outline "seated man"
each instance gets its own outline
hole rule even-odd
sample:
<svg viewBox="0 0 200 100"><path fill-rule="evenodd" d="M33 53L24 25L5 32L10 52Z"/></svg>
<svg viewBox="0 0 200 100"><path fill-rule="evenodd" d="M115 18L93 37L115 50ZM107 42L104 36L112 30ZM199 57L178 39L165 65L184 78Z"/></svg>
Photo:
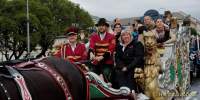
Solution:
<svg viewBox="0 0 200 100"><path fill-rule="evenodd" d="M97 74L104 78L104 80L110 82L111 80L111 74L114 62L113 59L113 54L115 47L115 37L111 33L107 32L108 27L109 29L109 24L107 22L105 18L100 18L97 24L96 25L98 29L98 32L91 35L90 40L89 49L90 59L92 62L93 67L91 69Z"/></svg>
<svg viewBox="0 0 200 100"><path fill-rule="evenodd" d="M77 40L77 37L78 29L77 29L73 27L72 27L68 29L66 33L68 34L66 34L69 41L69 43L62 45L59 51L55 54L54 55L58 57L65 58L63 59L68 60L72 62L78 62L82 60L86 60L87 58L87 53L85 45L83 43L79 43Z"/></svg>

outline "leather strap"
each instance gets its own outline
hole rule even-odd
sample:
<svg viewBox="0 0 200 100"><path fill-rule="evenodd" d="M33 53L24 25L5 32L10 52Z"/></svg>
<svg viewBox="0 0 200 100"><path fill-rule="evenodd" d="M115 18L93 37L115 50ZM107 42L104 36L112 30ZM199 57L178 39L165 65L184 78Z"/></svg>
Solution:
<svg viewBox="0 0 200 100"><path fill-rule="evenodd" d="M42 59L45 59L43 58L39 59L37 59L33 61L31 61L17 65L16 67L19 68L23 68L29 65L33 65L33 64L37 67L42 69L52 76L53 78L59 85L62 89L65 95L66 99L67 100L73 100L72 96L69 90L69 86L68 88L67 84L64 79L58 72L53 69L49 67L44 63L40 62Z"/></svg>
<svg viewBox="0 0 200 100"><path fill-rule="evenodd" d="M1 78L0 81L0 90L2 88L7 99L7 100L11 100L12 99L6 87L7 86L3 86L5 85L1 82Z"/></svg>
<svg viewBox="0 0 200 100"><path fill-rule="evenodd" d="M32 97L28 89L25 81L23 77L17 70L12 67L6 66L6 67L10 73L14 78L14 79L18 86L20 90L21 95L23 100L32 100Z"/></svg>
<svg viewBox="0 0 200 100"><path fill-rule="evenodd" d="M62 89L65 95L66 99L67 100L73 100L72 96L69 90L69 86L68 88L67 84L62 76L53 69L49 67L44 63L40 62L39 62L35 64L37 68L38 67L42 69L49 73L59 85Z"/></svg>

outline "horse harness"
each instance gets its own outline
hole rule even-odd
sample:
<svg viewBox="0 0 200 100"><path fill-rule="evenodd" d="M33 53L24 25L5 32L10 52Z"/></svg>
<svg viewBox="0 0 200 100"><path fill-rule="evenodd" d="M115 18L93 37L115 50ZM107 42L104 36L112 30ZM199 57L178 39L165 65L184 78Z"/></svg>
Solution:
<svg viewBox="0 0 200 100"><path fill-rule="evenodd" d="M36 65L34 66L40 68L45 71L52 77L54 77L52 78L56 81L63 91L65 95L65 97L66 99L64 100L73 100L72 96L69 90L69 88L63 77L55 70L49 67L44 63L42 62L38 62L42 60L43 59L37 59L39 60L32 61L26 62L28 63L23 63L15 67L21 68L26 67L28 65Z"/></svg>
<svg viewBox="0 0 200 100"><path fill-rule="evenodd" d="M1 81L0 79L0 88L2 88L4 93L5 93L5 94L7 98L7 100L11 100L11 98L10 94L9 94L7 89ZM7 75L1 74L0 77L3 76L1 77L10 78L14 78L12 77Z"/></svg>
<svg viewBox="0 0 200 100"><path fill-rule="evenodd" d="M23 77L16 69L17 68L24 68L29 65L35 65L35 67L39 68L45 71L56 81L63 91L65 95L66 100L73 100L72 96L69 90L69 88L63 77L56 71L53 69L49 67L44 63L40 62L38 62L38 60L36 61L31 61L24 63L22 63L18 65L10 67L11 66L5 66L6 70L7 69L11 76L2 74L2 76L0 73L0 77L1 76L8 78L14 79L14 80L17 84L17 85L19 88L22 98L22 100L32 100L32 97L28 89L25 81ZM0 88L2 88L3 89L6 96L8 100L11 100L11 97L8 92L6 88L2 82L0 80ZM27 68L29 69L24 69L26 70L30 70L33 68Z"/></svg>
<svg viewBox="0 0 200 100"><path fill-rule="evenodd" d="M10 75L4 74L0 74L1 77L4 77L10 79L14 79L15 83L16 81L17 86L20 90L21 95L23 100L32 100L32 98L29 92L24 79L22 75L14 68L9 66L5 66L1 68L4 68L8 71ZM4 84L0 81L0 86L3 90L8 100L11 100L12 99L9 93L8 92L8 91Z"/></svg>
<svg viewBox="0 0 200 100"><path fill-rule="evenodd" d="M62 89L64 92L66 99L67 100L73 100L72 97L71 92L70 94L69 87L68 88L67 84L62 76L54 70L47 66L45 63L40 62L36 64L36 66L44 70L50 74L59 85Z"/></svg>
<svg viewBox="0 0 200 100"><path fill-rule="evenodd" d="M32 100L32 97L27 87L25 80L21 74L14 68L12 67L6 66L6 67L10 73L13 77L14 81L16 82L18 87L19 87L21 95L23 100Z"/></svg>

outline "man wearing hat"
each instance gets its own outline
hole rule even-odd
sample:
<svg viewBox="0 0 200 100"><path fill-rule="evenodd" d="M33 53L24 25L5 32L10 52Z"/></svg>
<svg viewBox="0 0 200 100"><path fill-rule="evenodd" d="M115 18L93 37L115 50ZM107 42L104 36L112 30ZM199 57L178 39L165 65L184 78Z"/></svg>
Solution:
<svg viewBox="0 0 200 100"><path fill-rule="evenodd" d="M114 35L111 34L107 32L109 25L104 18L100 18L100 19L96 25L98 27L98 31L97 33L93 33L91 37L90 38L89 52L90 56L90 60L92 60L93 67L92 68L94 72L101 76L104 76L104 78L106 81L110 81L110 77L112 69L114 63L113 58L113 54L115 47L115 40Z"/></svg>
<svg viewBox="0 0 200 100"><path fill-rule="evenodd" d="M78 62L82 60L86 60L87 58L87 53L85 45L82 43L77 42L77 37L78 29L74 27L70 27L67 31L65 35L66 35L69 41L69 43L62 45L60 50L54 55L61 58L65 58L63 59L68 60L72 62Z"/></svg>

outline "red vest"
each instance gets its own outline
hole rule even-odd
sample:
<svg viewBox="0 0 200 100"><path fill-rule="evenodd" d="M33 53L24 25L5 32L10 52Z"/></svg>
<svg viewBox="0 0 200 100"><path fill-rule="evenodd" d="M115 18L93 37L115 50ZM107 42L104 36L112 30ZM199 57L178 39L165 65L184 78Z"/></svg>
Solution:
<svg viewBox="0 0 200 100"><path fill-rule="evenodd" d="M92 50L96 57L97 56L103 56L105 52L110 52L111 56L107 59L106 59L104 63L107 64L112 64L114 63L113 58L113 53L115 49L115 39L114 35L111 34L107 32L103 34L106 34L103 40L102 41L99 35L100 34L94 33L93 33L90 39L90 44L89 48Z"/></svg>
<svg viewBox="0 0 200 100"><path fill-rule="evenodd" d="M87 53L85 45L81 43L77 43L75 48L74 51L72 49L70 44L68 43L64 45L63 45L59 51L55 54L55 56L63 58L72 62L77 62L82 60L86 60L87 58Z"/></svg>

